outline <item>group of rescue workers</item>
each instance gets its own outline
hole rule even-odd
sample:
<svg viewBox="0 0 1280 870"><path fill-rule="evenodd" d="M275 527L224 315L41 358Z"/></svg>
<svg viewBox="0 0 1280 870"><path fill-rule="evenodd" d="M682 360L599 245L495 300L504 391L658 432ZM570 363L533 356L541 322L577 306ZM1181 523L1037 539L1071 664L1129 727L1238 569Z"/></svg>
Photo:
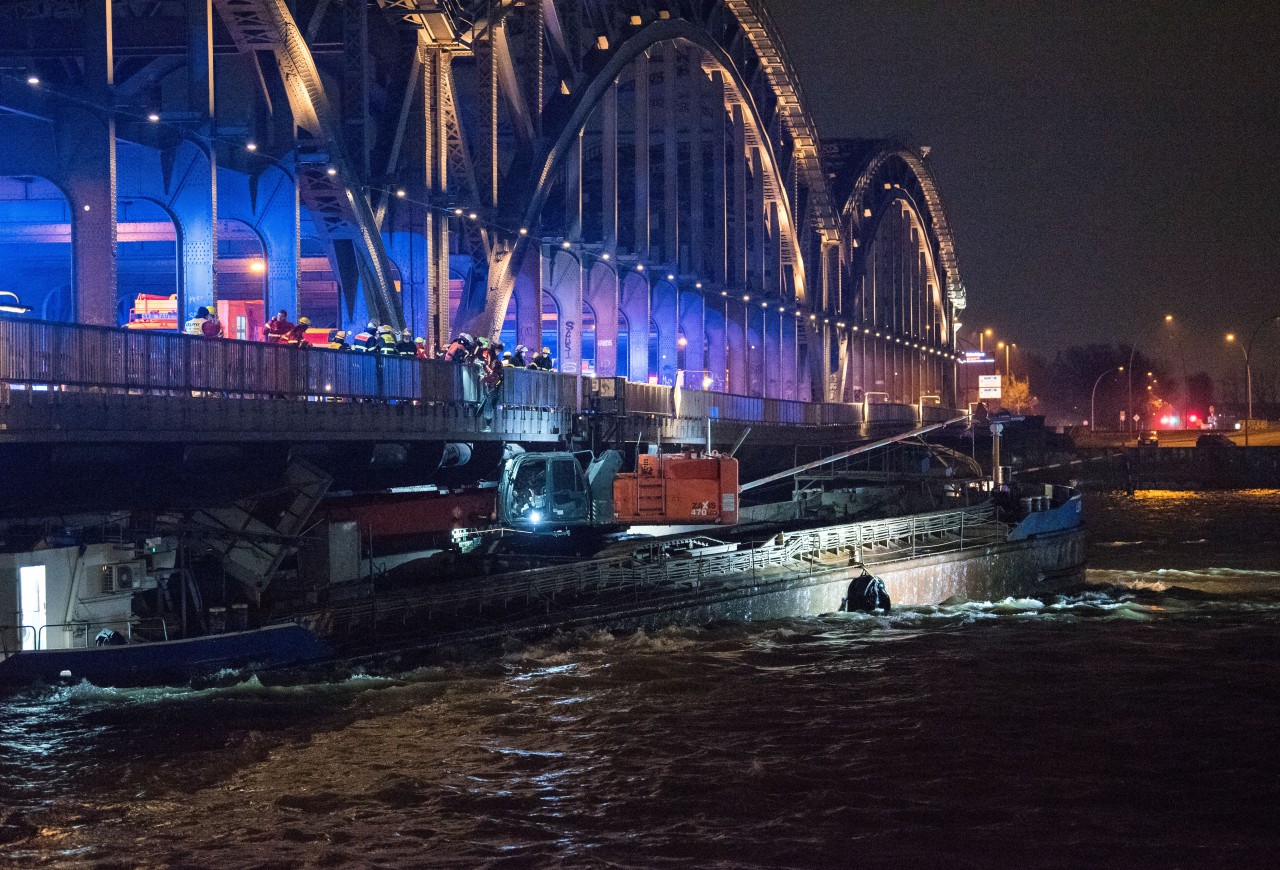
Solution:
<svg viewBox="0 0 1280 870"><path fill-rule="evenodd" d="M504 368L524 368L549 371L554 367L549 348L543 347L539 353L531 356L528 348L519 344L514 351L506 351L504 343L499 340L491 340L482 336L477 338L468 333L462 332L444 350L437 351L436 358L459 364L477 364L485 371L481 381L490 388L501 383Z"/></svg>
<svg viewBox="0 0 1280 870"><path fill-rule="evenodd" d="M413 336L409 327L397 333L390 325L381 325L370 319L364 330L351 337L346 330L334 328L328 331L326 342L318 345L332 350L374 353L478 365L485 371L482 380L488 387L501 383L503 368L524 368L548 371L553 370L554 362L548 347L543 347L536 355L523 345L519 345L512 351L506 351L502 341L461 333L445 348L436 348L434 353L428 352L425 338ZM266 343L303 348L312 346L306 337L311 323L307 316L300 317L296 324L289 321L286 310L281 309L261 327L262 340ZM185 334L209 337L223 337L223 327L213 306L198 308L184 327Z"/></svg>
<svg viewBox="0 0 1280 870"><path fill-rule="evenodd" d="M524 368L549 371L553 369L553 359L547 346L534 355L523 344L508 352L501 341L461 333L445 348L435 348L434 353L428 352L425 338L413 336L409 327L396 332L393 327L370 320L364 330L352 336L345 329L329 329L325 342L315 344L333 350L372 353L479 365L484 371L482 379L486 386L501 384L503 368ZM305 316L299 318L296 324L289 321L287 311L281 309L261 327L261 336L264 343L304 348L312 346L307 337L311 320ZM213 306L198 308L184 328L185 334L212 337L223 337L223 327Z"/></svg>

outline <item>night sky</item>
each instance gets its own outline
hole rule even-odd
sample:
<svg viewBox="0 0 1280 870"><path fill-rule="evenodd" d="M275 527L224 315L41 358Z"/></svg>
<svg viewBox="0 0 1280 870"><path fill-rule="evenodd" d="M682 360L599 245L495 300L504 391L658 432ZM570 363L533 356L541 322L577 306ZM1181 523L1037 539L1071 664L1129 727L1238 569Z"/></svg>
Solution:
<svg viewBox="0 0 1280 870"><path fill-rule="evenodd" d="M1239 352L1223 347L1223 332L1249 330L1265 316L1280 313L1280 281L1275 254L1280 245L1280 3L928 3L771 0L769 7L791 57L820 133L823 137L892 137L933 148L929 157L956 237L962 278L970 294L964 329L987 325L1026 348L1046 354L1074 343L1135 341L1154 356L1174 357L1165 314L1177 317L1190 370L1239 367Z"/></svg>

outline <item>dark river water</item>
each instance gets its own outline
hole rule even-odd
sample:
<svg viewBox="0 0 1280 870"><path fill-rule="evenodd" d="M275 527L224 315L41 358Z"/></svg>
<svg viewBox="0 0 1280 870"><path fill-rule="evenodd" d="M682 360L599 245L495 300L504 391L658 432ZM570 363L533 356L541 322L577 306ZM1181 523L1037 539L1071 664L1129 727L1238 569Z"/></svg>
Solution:
<svg viewBox="0 0 1280 870"><path fill-rule="evenodd" d="M1280 491L1092 497L1086 509L1092 537L1089 587L1067 597L897 609L888 617L848 615L622 636L585 633L399 673L353 674L322 684L282 687L249 680L210 690L44 690L0 701L0 865L20 867L792 867L1227 868L1280 866Z"/></svg>

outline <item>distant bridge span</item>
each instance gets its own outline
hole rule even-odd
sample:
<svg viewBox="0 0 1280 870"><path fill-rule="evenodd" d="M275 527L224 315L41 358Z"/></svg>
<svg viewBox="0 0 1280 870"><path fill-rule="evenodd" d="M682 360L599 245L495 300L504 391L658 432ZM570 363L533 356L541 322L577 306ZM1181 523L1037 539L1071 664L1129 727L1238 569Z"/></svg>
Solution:
<svg viewBox="0 0 1280 870"><path fill-rule="evenodd" d="M197 305L217 305L233 335L252 340L257 321L279 307L320 327L359 328L369 316L443 344L462 327L533 348L550 345L562 372L608 378L757 399L858 407L868 399L912 406L928 395L957 407L954 335L965 300L951 232L923 153L899 142L821 142L762 0L519 0L381 0L366 2L251 0L105 2L5 0L0 11L0 284L44 321L175 330ZM155 314L172 294L176 309L169 320Z"/></svg>

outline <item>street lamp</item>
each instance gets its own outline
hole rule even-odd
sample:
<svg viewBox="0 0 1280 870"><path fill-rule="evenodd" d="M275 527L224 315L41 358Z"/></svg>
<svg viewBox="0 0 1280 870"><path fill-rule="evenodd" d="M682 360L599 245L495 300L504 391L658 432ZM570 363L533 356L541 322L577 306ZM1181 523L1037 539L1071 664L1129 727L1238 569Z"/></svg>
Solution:
<svg viewBox="0 0 1280 870"><path fill-rule="evenodd" d="M1245 446L1249 447L1249 433L1252 417L1251 355L1253 344L1263 327L1280 319L1280 313L1263 319L1255 328L1248 342L1242 349L1244 357L1246 370L1246 383L1247 405L1245 427ZM1234 333L1226 335L1226 342L1231 343L1236 343L1236 337Z"/></svg>
<svg viewBox="0 0 1280 870"><path fill-rule="evenodd" d="M1010 358L1009 356L1011 347L1016 347L1016 343L1008 343L1000 340L997 344L997 349L1003 349L1005 353L1005 377L1008 378L1010 374Z"/></svg>
<svg viewBox="0 0 1280 870"><path fill-rule="evenodd" d="M985 353L984 341L986 337L991 337L993 334L993 328L987 328L979 332L979 349L981 353Z"/></svg>
<svg viewBox="0 0 1280 870"><path fill-rule="evenodd" d="M1096 432L1096 391L1102 379L1113 372L1124 372L1126 367L1122 365L1108 370L1098 376L1093 387L1091 395L1091 411L1090 422L1091 432Z"/></svg>

